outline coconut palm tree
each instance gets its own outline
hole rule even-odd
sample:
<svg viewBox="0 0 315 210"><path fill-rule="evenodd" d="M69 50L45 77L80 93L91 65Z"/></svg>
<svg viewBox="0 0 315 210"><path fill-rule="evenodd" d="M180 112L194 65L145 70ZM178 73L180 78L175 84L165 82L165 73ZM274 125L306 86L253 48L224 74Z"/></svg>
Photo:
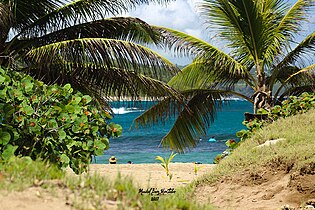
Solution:
<svg viewBox="0 0 315 210"><path fill-rule="evenodd" d="M243 98L253 103L255 113L260 109L269 109L285 96L299 94L304 91L313 91L315 86L314 77L315 66L314 62L315 42L315 31L299 43L294 42L307 17L307 13L314 5L315 0L297 0L291 7L285 0L204 0L199 6L202 17L205 18L205 23L209 30L215 33L215 37L220 38L228 48L227 52L204 41L179 31L161 27L156 27L164 35L164 42L169 48L182 55L194 55L195 57L192 63L186 67L170 81L169 85L182 91L187 97L187 101L190 111L186 109L179 113L172 129L162 140L162 144L179 151L184 151L196 145L198 136L203 135L214 118L216 109L222 98L233 94ZM169 100L165 100L149 110L136 120L136 125L145 124L156 121L157 117L151 116L158 112L161 119L164 104L169 104ZM241 82L252 88L253 94L248 96L233 90L233 86Z"/></svg>
<svg viewBox="0 0 315 210"><path fill-rule="evenodd" d="M149 25L140 19L128 17L116 17L141 4L153 2L162 3L167 3L169 0L43 0L0 0L0 65L10 67L18 71L23 71L43 81L62 84L71 83L73 87L101 98L111 95L118 97L125 95L137 97L140 93L158 97L177 94L173 89L158 80L163 75L176 72L178 68L167 60L143 45L144 44L159 44L159 34L152 29Z"/></svg>

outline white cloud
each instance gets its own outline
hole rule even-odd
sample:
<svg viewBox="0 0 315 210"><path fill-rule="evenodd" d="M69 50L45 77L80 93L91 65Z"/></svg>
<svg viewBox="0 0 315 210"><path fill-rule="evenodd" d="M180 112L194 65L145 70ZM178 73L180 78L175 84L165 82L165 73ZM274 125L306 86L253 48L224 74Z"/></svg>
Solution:
<svg viewBox="0 0 315 210"><path fill-rule="evenodd" d="M162 26L178 30L184 32L201 39L205 39L206 37L204 31L203 23L196 11L196 0L177 0L170 3L166 5L159 5L155 4L143 5L139 6L134 10L125 15L128 16L137 17L152 25ZM158 50L161 54L169 59L173 62L179 64L188 64L192 60L185 58L176 58L172 56L172 53Z"/></svg>
<svg viewBox="0 0 315 210"><path fill-rule="evenodd" d="M197 14L194 7L192 0L178 0L174 1L167 5L158 5L154 4L138 6L136 10L130 12L128 15L138 17L143 20L149 23L149 24L167 27L182 31L194 31L194 35L201 35L202 27L202 23ZM195 33L199 30L200 32Z"/></svg>

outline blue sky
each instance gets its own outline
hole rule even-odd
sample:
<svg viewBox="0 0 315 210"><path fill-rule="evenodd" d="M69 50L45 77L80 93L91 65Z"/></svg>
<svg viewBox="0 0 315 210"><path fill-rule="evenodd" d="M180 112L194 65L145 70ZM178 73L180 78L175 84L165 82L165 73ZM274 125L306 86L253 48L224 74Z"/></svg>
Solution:
<svg viewBox="0 0 315 210"><path fill-rule="evenodd" d="M156 4L144 5L137 7L137 9L132 11L126 15L130 16L137 17L153 25L163 26L179 30L197 37L207 41L212 44L224 50L225 46L222 42L218 42L218 40L211 38L215 35L206 31L203 21L198 15L197 11L197 7L198 0L177 0L167 5L158 5ZM309 34L315 30L315 8L310 13L309 20L310 22L304 25L301 34L303 36ZM171 52L165 52L160 50L156 50L161 54L173 62L179 64L187 64L191 61L186 58L179 58L173 57ZM296 1L290 0L288 1L292 4ZM212 43L214 39L217 43Z"/></svg>

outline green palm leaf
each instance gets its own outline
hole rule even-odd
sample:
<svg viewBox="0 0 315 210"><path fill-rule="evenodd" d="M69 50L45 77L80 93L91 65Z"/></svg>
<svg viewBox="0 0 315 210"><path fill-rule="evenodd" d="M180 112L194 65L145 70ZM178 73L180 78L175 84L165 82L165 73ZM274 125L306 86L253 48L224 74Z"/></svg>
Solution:
<svg viewBox="0 0 315 210"><path fill-rule="evenodd" d="M165 147L169 147L178 152L185 152L196 146L198 137L205 134L206 128L210 126L215 117L217 108L219 108L223 97L233 94L233 91L202 89L195 89L183 92L189 98L185 107L183 104L176 104L172 98L167 98L161 101L142 114L142 115L135 119L135 127L142 126L152 126L158 122L165 122L171 119L172 116L177 118L176 119L173 126L167 135L163 139L160 144ZM250 100L248 97L244 96L246 99ZM243 97L240 93L237 95Z"/></svg>
<svg viewBox="0 0 315 210"><path fill-rule="evenodd" d="M312 0L297 0L293 6L287 11L281 20L277 27L280 32L288 38L292 38L301 30L302 26L302 25L307 19L307 12L313 5L314 7L314 1Z"/></svg>
<svg viewBox="0 0 315 210"><path fill-rule="evenodd" d="M289 95L300 95L305 92L314 92L315 90L315 84L306 84L308 85L295 86L287 88L283 93L279 96L278 101L282 101L283 99ZM315 79L314 77L313 80Z"/></svg>
<svg viewBox="0 0 315 210"><path fill-rule="evenodd" d="M69 40L55 43L43 46L30 50L26 55L35 65L46 66L56 62L63 62L67 69L67 62L82 63L95 63L99 65L103 65L108 68L117 67L125 69L132 69L136 72L143 73L148 76L161 75L165 70L177 72L177 67L172 64L167 60L149 49L139 45L129 42L114 39L92 38ZM146 72L143 71L145 68Z"/></svg>
<svg viewBox="0 0 315 210"><path fill-rule="evenodd" d="M292 64L296 62L300 62L302 66L303 65L304 65L305 60L303 60L307 55L311 55L310 56L314 55L315 49L315 31L309 35L301 42L290 52L288 54L275 68L275 70L284 66Z"/></svg>
<svg viewBox="0 0 315 210"><path fill-rule="evenodd" d="M205 128L209 126L212 121L214 120L217 107L220 103L221 98L226 95L225 92L213 90L195 90L192 92L193 94L187 104L189 109L183 109L179 114L173 126L166 136L161 140L161 145L165 147L170 147L170 149L175 151L182 152L186 151L196 146L196 141L201 135L205 135L206 131ZM189 92L185 93L189 95Z"/></svg>
<svg viewBox="0 0 315 210"><path fill-rule="evenodd" d="M168 83L171 87L173 87L181 91L183 91L192 89L207 88L213 87L218 82L215 78L213 74L211 76L211 72L207 72L210 67L204 63L199 62L195 61L190 64L184 68L183 68L181 72L175 75Z"/></svg>
<svg viewBox="0 0 315 210"><path fill-rule="evenodd" d="M139 43L157 43L159 37L157 33L146 23L141 20L136 18L126 17L113 17L115 18L110 18L81 24L73 26L54 32L45 35L41 37L31 38L33 39L25 40L14 39L7 45L10 47L7 51L13 51L18 53L28 47L28 46L37 47L53 43L81 38L100 38L119 39L131 41Z"/></svg>
<svg viewBox="0 0 315 210"><path fill-rule="evenodd" d="M184 108L187 109L183 104L178 104L176 100L173 99L175 98L170 97L166 97L153 106L138 117L134 120L134 124L135 128L139 128L139 126L148 126L146 127L153 126L159 122L164 123L165 123L170 120L170 118L180 112L180 110Z"/></svg>
<svg viewBox="0 0 315 210"><path fill-rule="evenodd" d="M105 17L118 15L128 11L136 6L144 3L148 4L150 2L166 3L171 0L118 0L114 1L94 0L66 0L64 1L55 1L59 3L57 8L53 7L52 9L33 7L27 6L30 7L26 9L30 10L30 13L35 13L36 19L27 22L25 21L20 21L23 27L19 27L21 37L28 36L41 36L49 32L55 31L67 28L70 26L105 18ZM25 5L20 2L24 1L26 5L30 2L23 0L19 0L21 1L17 1L17 5L21 11L26 10ZM39 9L40 11L44 11L47 13L41 14L36 14L36 9ZM26 14L26 18L31 15Z"/></svg>
<svg viewBox="0 0 315 210"><path fill-rule="evenodd" d="M301 42L290 52L274 67L272 73L270 77L270 81L269 83L272 89L275 83L284 79L286 79L291 75L301 70L297 67L293 68L289 66L298 63L302 66L304 66L304 64L310 61L304 59L310 54L310 58L315 51L315 32L314 32L308 36ZM300 79L303 81L303 78ZM290 71L287 70L289 69Z"/></svg>
<svg viewBox="0 0 315 210"><path fill-rule="evenodd" d="M50 33L38 38L39 43L51 43L52 41L56 42L65 40L69 40L79 38L115 38L139 42L151 42L158 39L157 33L153 31L151 27L146 23L138 18L126 17L114 17L112 18L98 20L69 27L55 32ZM36 40L35 38L32 39Z"/></svg>
<svg viewBox="0 0 315 210"><path fill-rule="evenodd" d="M0 17L1 15L0 23L0 27L2 30L0 32L0 37L2 38L7 35L8 32L7 32L11 26L12 22L12 15L11 17L10 11L8 6L2 3L0 3Z"/></svg>
<svg viewBox="0 0 315 210"><path fill-rule="evenodd" d="M249 65L250 63L255 61L257 62L260 57L261 59L260 50L257 48L262 46L259 44L261 36L263 35L261 31L263 29L261 25L262 21L262 17L260 12L258 10L259 8L255 5L260 3L257 1L248 1L243 0L239 1L234 1L222 0L218 1L212 0L208 0L201 4L200 7L202 15L207 18L207 25L216 27L219 32L221 37L228 41L231 48L238 46L239 50L232 52L236 56L242 59L242 63Z"/></svg>
<svg viewBox="0 0 315 210"><path fill-rule="evenodd" d="M314 85L314 78L315 64L313 64L311 65L306 67L296 72L289 75L282 83L275 94L275 100L284 86L285 87L288 84L292 83L295 88L294 83L298 82L301 83L297 85L302 86L306 83L308 85ZM299 77L303 79L303 80L295 78Z"/></svg>
<svg viewBox="0 0 315 210"><path fill-rule="evenodd" d="M181 32L167 28L161 27L154 27L161 32L163 39L164 37L163 43L170 49L172 49L176 52L181 54L188 55L192 54L196 56L195 61L200 62L204 62L209 60L212 61L213 71L219 71L223 69L230 74L234 76L240 76L245 77L243 76L250 74L243 65L238 62L230 56L222 51L206 42L201 40L197 38Z"/></svg>
<svg viewBox="0 0 315 210"><path fill-rule="evenodd" d="M14 22L15 24L13 25L14 29L18 31L22 30L25 26L28 26L32 24L37 21L39 17L43 17L44 16L48 13L50 13L58 9L63 3L61 0L13 0L15 1L10 1L6 4L10 9L12 13L12 18L14 18Z"/></svg>
<svg viewBox="0 0 315 210"><path fill-rule="evenodd" d="M164 83L133 71L117 68L105 68L101 65L89 64L68 63L68 67L66 70L63 65L52 65L43 69L39 68L24 69L26 70L33 76L42 80L48 83L52 81L62 84L71 83L73 87L83 92L93 95L100 100L106 98L108 99L112 97L117 98L124 96L129 96L134 99L138 99L141 96L145 96L154 99L166 97L171 97L179 102L184 100L179 97L179 93Z"/></svg>

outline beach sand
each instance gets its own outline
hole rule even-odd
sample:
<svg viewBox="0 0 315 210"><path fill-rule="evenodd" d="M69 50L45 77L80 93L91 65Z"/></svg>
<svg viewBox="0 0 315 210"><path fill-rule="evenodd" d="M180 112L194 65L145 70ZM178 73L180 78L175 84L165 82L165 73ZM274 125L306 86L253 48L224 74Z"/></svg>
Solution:
<svg viewBox="0 0 315 210"><path fill-rule="evenodd" d="M159 190L173 188L175 193L178 187L186 185L190 183L195 179L212 170L214 166L213 164L196 164L200 168L195 176L194 171L194 163L171 163L169 167L173 177L170 181L161 165L157 163L158 164L90 164L90 173L92 176L95 172L107 179L114 181L120 172L122 177L130 176L133 180L134 186L145 191L152 188ZM0 191L0 203L1 209L13 210L18 209L40 209L44 210L57 209L73 209L66 198L73 196L68 188L56 188L53 194L47 189L37 186L32 186L22 191L14 191L10 192L6 191ZM107 209L116 209L116 203L112 203L108 204L110 208ZM74 175L72 170L68 169L68 175Z"/></svg>
<svg viewBox="0 0 315 210"><path fill-rule="evenodd" d="M170 163L169 168L170 173L173 174L171 180L167 177L164 168L158 163L156 164L90 164L90 174L97 173L112 180L114 180L118 175L120 173L122 177L131 177L135 186L142 188L175 188L186 185L191 182L198 177L203 175L211 171L215 165L213 164L195 164L199 169L196 176L194 170L194 163Z"/></svg>

